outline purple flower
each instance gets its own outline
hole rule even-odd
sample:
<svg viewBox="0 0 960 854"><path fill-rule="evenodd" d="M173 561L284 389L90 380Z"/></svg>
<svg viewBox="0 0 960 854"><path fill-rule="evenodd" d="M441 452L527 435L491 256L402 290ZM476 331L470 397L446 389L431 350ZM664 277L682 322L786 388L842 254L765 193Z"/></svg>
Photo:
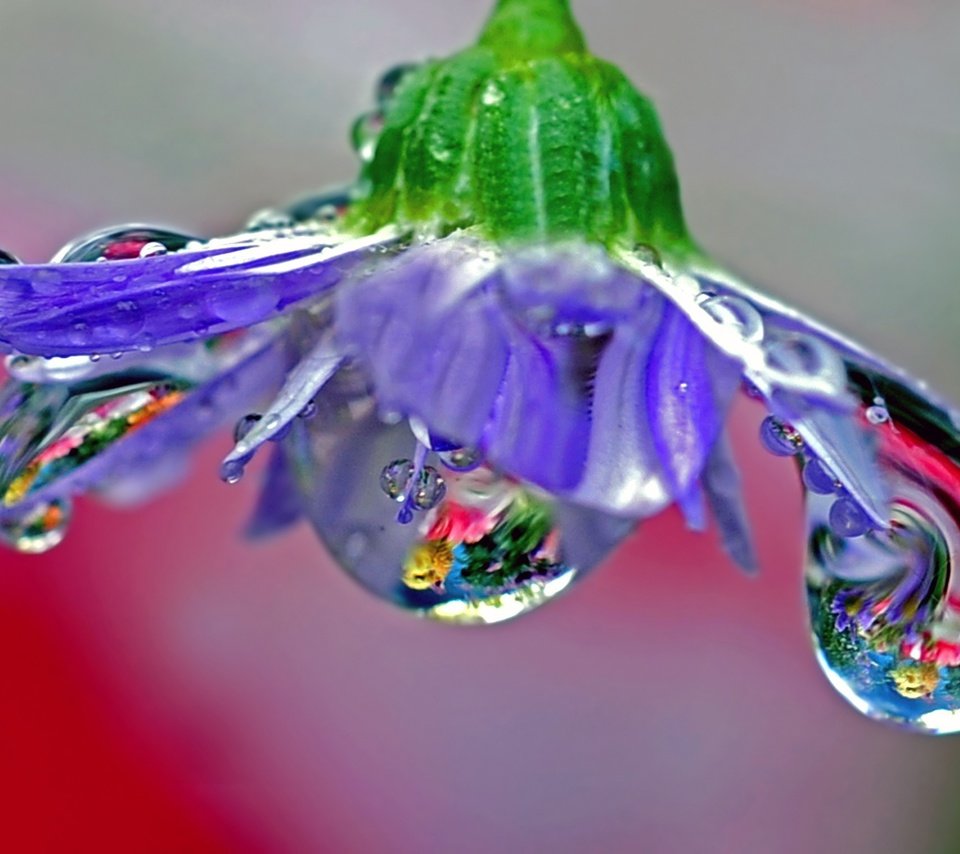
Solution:
<svg viewBox="0 0 960 854"><path fill-rule="evenodd" d="M13 546L38 551L60 541L74 493L92 492L118 500L139 500L170 484L195 442L228 424L237 426L220 474L232 483L268 441L272 454L251 533L270 534L306 515L341 563L371 589L401 604L447 619L491 621L513 616L549 598L599 561L639 522L676 503L698 531L714 517L731 557L750 570L756 562L724 426L730 402L743 388L768 408L764 443L811 466L808 486L831 501L830 524L846 538L887 527L889 495L863 413L878 382L916 390L908 378L814 321L759 294L712 263L685 234L671 161L650 107L612 68L586 55L561 0L541 0L561 22L556 30L515 30L513 17L538 3L503 0L479 46L446 61L391 75L377 111L360 124L361 179L349 189L260 216L245 233L206 241L139 226L99 233L65 248L50 264L0 266L0 336L10 376L0 401L0 523ZM571 138L562 104L579 104L611 123L606 137L577 125ZM610 91L594 103L555 95L587 84ZM511 77L519 53L540 89L532 95ZM587 162L609 170L598 186L588 183ZM461 124L455 96L480 111ZM535 116L537 151L532 151L527 114ZM517 161L494 154L509 143ZM514 119L528 131L511 137Z"/></svg>

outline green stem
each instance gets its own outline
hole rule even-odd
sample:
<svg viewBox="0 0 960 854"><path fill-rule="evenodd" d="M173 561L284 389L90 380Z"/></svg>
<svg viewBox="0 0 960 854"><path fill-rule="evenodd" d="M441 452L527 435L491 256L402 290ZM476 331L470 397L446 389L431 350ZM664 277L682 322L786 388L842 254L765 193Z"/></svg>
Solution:
<svg viewBox="0 0 960 854"><path fill-rule="evenodd" d="M528 59L537 56L585 52L586 46L582 33L574 19L568 0L499 0L480 37L479 44L493 50L503 58L516 59Z"/></svg>

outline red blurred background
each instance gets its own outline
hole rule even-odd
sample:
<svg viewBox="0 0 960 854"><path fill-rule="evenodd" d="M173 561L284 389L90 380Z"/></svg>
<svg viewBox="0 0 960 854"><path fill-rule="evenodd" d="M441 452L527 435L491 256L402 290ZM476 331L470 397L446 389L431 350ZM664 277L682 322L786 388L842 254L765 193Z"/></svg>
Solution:
<svg viewBox="0 0 960 854"><path fill-rule="evenodd" d="M273 543L251 545L238 538L257 477L228 488L215 477L226 436L204 446L190 482L145 508L124 513L81 501L68 541L47 556L0 556L0 830L10 851L732 851L953 851L960 742L908 736L861 719L832 694L812 658L801 594L802 526L799 491L789 464L762 453L754 440L759 414L744 402L736 415L737 441L763 569L758 579L745 578L720 554L714 535L690 535L672 511L644 526L610 561L563 599L511 625L457 630L410 619L367 597L338 571L305 526ZM958 223L956 77L960 9L938 2L856 4L599 0L577 5L595 49L619 62L657 97L684 176L690 223L703 242L826 318L854 330L959 398L955 228ZM255 2L7 2L0 11L0 101L7 112L0 144L0 231L5 247L30 260L48 256L71 236L113 221L152 219L206 232L227 231L258 206L352 174L344 133L382 65L448 50L468 40L484 14L478 4L360 0L349 7L281 0L266 10Z"/></svg>

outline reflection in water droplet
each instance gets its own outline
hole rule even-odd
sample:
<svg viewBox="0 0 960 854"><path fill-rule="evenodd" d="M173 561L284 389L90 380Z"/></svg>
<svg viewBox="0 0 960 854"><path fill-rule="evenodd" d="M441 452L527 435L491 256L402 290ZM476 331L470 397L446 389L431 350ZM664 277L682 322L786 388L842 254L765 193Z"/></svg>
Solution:
<svg viewBox="0 0 960 854"><path fill-rule="evenodd" d="M718 322L724 324L737 327L743 339L753 343L758 343L764 339L764 324L761 315L753 305L740 297L724 295L719 296L710 296L699 302L703 309Z"/></svg>
<svg viewBox="0 0 960 854"><path fill-rule="evenodd" d="M773 416L767 416L761 424L760 433L761 441L770 452L778 456L794 456L800 453L803 447L803 441L797 432L777 419Z"/></svg>
<svg viewBox="0 0 960 854"><path fill-rule="evenodd" d="M930 733L960 732L960 582L955 571L960 541L960 465L937 447L958 447L955 436L945 443L942 431L946 420L926 411L904 410L896 413L897 429L886 423L879 430L881 463L893 496L888 530L869 530L861 511L848 497L807 492L809 543L806 579L813 631L819 661L833 686L855 707L866 715ZM905 420L918 430L916 434L904 425Z"/></svg>
<svg viewBox="0 0 960 854"><path fill-rule="evenodd" d="M397 501L403 501L407 486L415 471L414 463L408 459L398 459L387 465L382 469L379 480L381 488L386 495Z"/></svg>
<svg viewBox="0 0 960 854"><path fill-rule="evenodd" d="M463 472L471 471L480 466L483 460L483 456L481 452L475 449L467 448L458 448L442 452L438 454L439 457L444 466L454 471Z"/></svg>
<svg viewBox="0 0 960 854"><path fill-rule="evenodd" d="M417 456L426 458L419 471L410 456L411 432L406 419L396 424L383 424L372 400L359 393L347 367L321 392L316 418L297 421L284 446L293 459L308 514L319 534L348 573L379 596L403 608L435 619L468 623L492 623L515 617L551 599L580 575L594 567L633 528L633 522L565 505L483 464L463 473L437 464L441 454L417 444ZM358 549L357 531L363 532L363 549Z"/></svg>
<svg viewBox="0 0 960 854"><path fill-rule="evenodd" d="M121 225L99 230L72 241L61 249L51 260L55 263L67 263L125 260L140 258L182 249L195 238L178 232L141 225Z"/></svg>
<svg viewBox="0 0 960 854"><path fill-rule="evenodd" d="M249 413L239 418L234 427L234 433L233 431L234 442L237 443L244 439L258 422L262 419L262 415L255 413Z"/></svg>
<svg viewBox="0 0 960 854"><path fill-rule="evenodd" d="M35 505L19 515L0 516L0 539L9 546L23 553L37 554L45 552L57 546L65 537L70 521L72 510L71 501L65 497L48 502Z"/></svg>

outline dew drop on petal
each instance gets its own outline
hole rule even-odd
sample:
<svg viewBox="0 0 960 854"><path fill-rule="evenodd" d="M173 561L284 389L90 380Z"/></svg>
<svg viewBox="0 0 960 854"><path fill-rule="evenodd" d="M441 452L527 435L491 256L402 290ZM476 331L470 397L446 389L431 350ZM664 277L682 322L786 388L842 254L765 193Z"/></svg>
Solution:
<svg viewBox="0 0 960 854"><path fill-rule="evenodd" d="M54 500L35 505L19 514L0 516L0 538L5 544L22 553L37 554L45 552L57 546L64 538L68 529L72 512L72 505L68 498L59 498Z"/></svg>
<svg viewBox="0 0 960 854"><path fill-rule="evenodd" d="M818 494L829 495L835 493L838 488L838 483L834 475L820 460L811 457L805 462L803 470L803 481L807 489Z"/></svg>
<svg viewBox="0 0 960 854"><path fill-rule="evenodd" d="M438 620L461 623L496 623L526 613L553 598L601 561L634 526L634 522L567 505L482 463L463 473L445 466L438 452L419 446L426 459L420 470L409 457L414 440L406 417L394 425L381 422L374 402L350 383L351 368L346 368L321 392L317 417L299 422L285 447L292 456L307 514L320 536L348 574L378 596L406 610Z"/></svg>
<svg viewBox="0 0 960 854"><path fill-rule="evenodd" d="M828 514L829 525L834 534L840 537L847 538L858 537L867 533L872 527L869 519L866 514L852 498L842 497L836 500L831 507Z"/></svg>
<svg viewBox="0 0 960 854"><path fill-rule="evenodd" d="M911 404L896 409L898 429L884 422L878 427L880 463L892 496L889 529L872 529L852 499L806 491L809 540L806 573L807 594L818 661L834 688L856 709L869 716L927 733L960 732L960 580L955 569L960 549L960 465L944 448L958 448L955 433L946 444L942 430L947 421ZM917 432L900 424L907 421Z"/></svg>
<svg viewBox="0 0 960 854"><path fill-rule="evenodd" d="M263 418L259 413L248 413L237 420L234 429L233 435L235 443L239 442L246 437L257 423Z"/></svg>
<svg viewBox="0 0 960 854"><path fill-rule="evenodd" d="M194 237L170 230L137 225L122 225L96 231L72 241L58 251L51 261L58 263L93 262L98 260L115 261L148 257L185 248Z"/></svg>
<svg viewBox="0 0 960 854"><path fill-rule="evenodd" d="M802 440L797 432L773 416L767 416L760 426L760 438L767 450L778 456L796 456L802 449Z"/></svg>
<svg viewBox="0 0 960 854"><path fill-rule="evenodd" d="M466 472L471 471L481 465L483 461L483 455L479 450L468 448L458 448L440 452L438 455L444 466L453 471L460 472Z"/></svg>

